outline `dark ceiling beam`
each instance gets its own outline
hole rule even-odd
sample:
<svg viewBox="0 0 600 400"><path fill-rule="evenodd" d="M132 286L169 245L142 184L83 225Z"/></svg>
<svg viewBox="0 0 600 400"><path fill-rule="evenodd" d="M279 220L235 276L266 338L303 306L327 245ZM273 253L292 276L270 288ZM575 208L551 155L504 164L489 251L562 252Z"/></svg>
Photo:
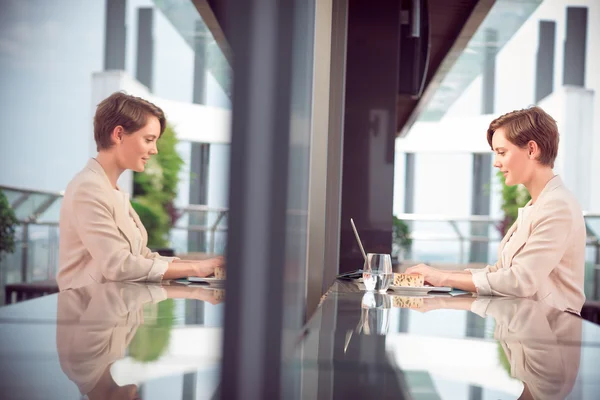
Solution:
<svg viewBox="0 0 600 400"><path fill-rule="evenodd" d="M417 99L403 95L398 96L397 105L397 136L405 136L425 108L458 58L463 52L494 4L496 0L429 0L431 39L430 61L424 90L422 96ZM233 62L233 55L230 44L227 39L228 35L226 8L228 0L191 0L231 66Z"/></svg>
<svg viewBox="0 0 600 400"><path fill-rule="evenodd" d="M430 61L425 88L421 97L415 100L408 96L399 95L398 100L397 132L399 137L405 136L439 88L442 82L455 63L458 58L463 52L494 4L496 0L462 0L458 1L436 0L430 0L429 11L430 9L431 44Z"/></svg>
<svg viewBox="0 0 600 400"><path fill-rule="evenodd" d="M227 23L226 8L227 0L192 0L202 19L214 38L230 65L233 65L233 53L230 45L226 37L227 29Z"/></svg>

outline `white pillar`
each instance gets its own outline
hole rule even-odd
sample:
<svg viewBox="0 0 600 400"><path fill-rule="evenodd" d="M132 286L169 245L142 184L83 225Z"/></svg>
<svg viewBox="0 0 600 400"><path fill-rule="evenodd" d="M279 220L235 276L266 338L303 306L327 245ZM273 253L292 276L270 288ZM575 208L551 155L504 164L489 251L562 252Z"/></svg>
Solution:
<svg viewBox="0 0 600 400"><path fill-rule="evenodd" d="M584 211L600 210L600 191L595 189L597 185L595 173L600 166L599 161L593 159L595 145L600 151L600 140L594 138L593 122L594 118L593 109L594 91L579 87L571 86L563 86L540 102L540 106L557 121L560 135L559 150L554 172L560 174L567 187L574 193Z"/></svg>

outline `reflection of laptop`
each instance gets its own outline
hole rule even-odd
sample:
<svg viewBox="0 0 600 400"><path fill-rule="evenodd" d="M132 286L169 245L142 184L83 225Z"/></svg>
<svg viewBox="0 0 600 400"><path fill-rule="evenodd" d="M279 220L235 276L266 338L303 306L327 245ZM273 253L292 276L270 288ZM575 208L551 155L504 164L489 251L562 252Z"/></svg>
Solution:
<svg viewBox="0 0 600 400"><path fill-rule="evenodd" d="M363 273L363 269L359 269L357 270L337 275L337 279L354 279L361 278Z"/></svg>
<svg viewBox="0 0 600 400"><path fill-rule="evenodd" d="M225 280L223 279L218 279L214 277L192 277L194 276L186 278L188 281L196 283L204 283L208 284L212 286L224 286L225 284Z"/></svg>

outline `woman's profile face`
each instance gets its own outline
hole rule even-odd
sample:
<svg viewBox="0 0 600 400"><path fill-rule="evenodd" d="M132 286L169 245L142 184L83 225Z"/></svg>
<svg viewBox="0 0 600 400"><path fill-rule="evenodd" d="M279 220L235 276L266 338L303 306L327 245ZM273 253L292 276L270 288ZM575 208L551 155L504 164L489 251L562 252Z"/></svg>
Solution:
<svg viewBox="0 0 600 400"><path fill-rule="evenodd" d="M160 122L155 116L150 116L145 126L139 130L132 133L123 135L122 140L117 149L119 162L124 169L130 169L136 172L143 172L150 157L158 153L157 146L157 141L160 135Z"/></svg>
<svg viewBox="0 0 600 400"><path fill-rule="evenodd" d="M527 148L523 149L514 144L507 139L503 128L498 128L492 137L492 145L495 157L494 167L498 168L504 175L506 185L510 186L518 184L522 184L528 181L533 169L535 161L532 161Z"/></svg>

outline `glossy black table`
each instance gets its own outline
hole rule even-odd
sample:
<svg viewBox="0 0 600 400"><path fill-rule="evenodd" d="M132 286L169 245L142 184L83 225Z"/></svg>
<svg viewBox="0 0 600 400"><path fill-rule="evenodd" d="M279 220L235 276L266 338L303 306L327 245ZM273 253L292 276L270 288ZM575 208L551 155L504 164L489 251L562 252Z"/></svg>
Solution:
<svg viewBox="0 0 600 400"><path fill-rule="evenodd" d="M81 399L87 392L89 399L211 399L217 396L220 370L223 309L223 291L174 285L168 286L128 283L106 283L64 292L0 308L0 399Z"/></svg>
<svg viewBox="0 0 600 400"><path fill-rule="evenodd" d="M359 398L388 399L596 399L600 398L600 326L588 322L572 314L562 312L530 299L439 295L409 296L400 293L374 294L361 291L357 283L339 280L330 290L308 325L304 338L288 368L296 368L302 375L302 398L321 399L348 399Z"/></svg>
<svg viewBox="0 0 600 400"><path fill-rule="evenodd" d="M600 390L600 327L532 300L509 298L476 298L469 296L430 295L421 297L366 293L355 282L339 281L333 285L282 364L282 399L480 399L553 398L596 399ZM90 399L218 399L224 304L224 291L207 288L127 283L108 283L64 292L0 308L0 399L80 399L85 392Z"/></svg>

